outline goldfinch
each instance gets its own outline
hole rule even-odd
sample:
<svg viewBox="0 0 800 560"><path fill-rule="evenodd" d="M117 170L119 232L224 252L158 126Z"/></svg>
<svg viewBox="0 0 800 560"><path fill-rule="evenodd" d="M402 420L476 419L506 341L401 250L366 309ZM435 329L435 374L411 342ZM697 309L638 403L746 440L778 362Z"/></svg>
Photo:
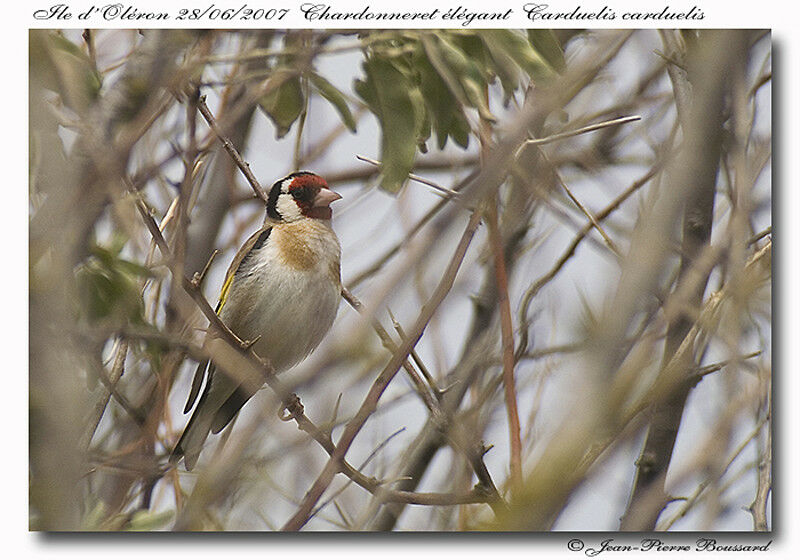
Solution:
<svg viewBox="0 0 800 560"><path fill-rule="evenodd" d="M216 311L223 322L243 341L256 341L252 347L260 357L268 359L276 373L286 370L306 357L316 348L330 328L336 316L341 292L340 267L340 244L331 226L331 203L342 197L330 189L324 179L310 172L302 171L291 174L275 183L268 193L264 226L247 240L234 258L227 272ZM188 412L196 401L204 375L205 387L195 410L173 451L170 461L175 464L183 456L187 471L194 467L209 432L217 433L228 424L253 393L206 361L199 364L184 412Z"/></svg>

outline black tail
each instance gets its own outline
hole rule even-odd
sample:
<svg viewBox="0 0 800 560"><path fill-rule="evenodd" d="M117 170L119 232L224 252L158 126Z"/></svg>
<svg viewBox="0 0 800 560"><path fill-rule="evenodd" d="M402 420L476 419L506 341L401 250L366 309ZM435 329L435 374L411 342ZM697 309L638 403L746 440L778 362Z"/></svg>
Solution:
<svg viewBox="0 0 800 560"><path fill-rule="evenodd" d="M200 398L196 408L174 448L169 459L170 464L177 464L182 456L187 470L191 471L197 462L201 450L210 431L215 412L208 409L207 403L214 367L207 360L198 365L184 413L190 409L197 397L204 374L208 368L206 385Z"/></svg>

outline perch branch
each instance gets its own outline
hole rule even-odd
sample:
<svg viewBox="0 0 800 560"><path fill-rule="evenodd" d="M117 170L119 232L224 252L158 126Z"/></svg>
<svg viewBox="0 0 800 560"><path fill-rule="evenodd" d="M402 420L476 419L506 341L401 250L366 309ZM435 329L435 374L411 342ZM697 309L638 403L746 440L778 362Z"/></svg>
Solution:
<svg viewBox="0 0 800 560"><path fill-rule="evenodd" d="M429 300L423 307L418 318L406 339L400 345L390 361L377 377L356 415L345 425L345 430L334 451L317 479L309 490L295 513L281 528L285 531L298 530L307 523L314 507L332 481L353 441L375 409L381 396L422 335L425 328L436 310L450 290L471 241L480 222L480 216L474 212L450 262L440 282Z"/></svg>

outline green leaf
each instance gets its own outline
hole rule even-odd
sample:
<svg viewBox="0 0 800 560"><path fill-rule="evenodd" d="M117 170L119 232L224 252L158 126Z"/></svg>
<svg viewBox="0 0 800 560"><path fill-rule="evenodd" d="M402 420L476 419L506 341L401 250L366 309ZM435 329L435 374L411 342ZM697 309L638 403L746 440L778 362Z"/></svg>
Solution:
<svg viewBox="0 0 800 560"><path fill-rule="evenodd" d="M449 134L456 143L458 145L465 149L468 147L471 130L468 123L465 118L454 120L449 131Z"/></svg>
<svg viewBox="0 0 800 560"><path fill-rule="evenodd" d="M479 59L483 61L483 66L486 70L487 80L492 79L496 76L500 79L507 99L519 87L520 79L520 74L519 67L511 56L504 52L493 52L487 46L480 36L482 32L478 31L479 35L471 38L473 43L465 52L474 60ZM469 53L480 53L479 55Z"/></svg>
<svg viewBox="0 0 800 560"><path fill-rule="evenodd" d="M453 94L462 104L476 108L483 119L493 122L497 120L489 110L487 102L484 96L487 83L478 66L466 56L464 52L446 38L435 35L422 35L422 42L426 53L431 63Z"/></svg>
<svg viewBox="0 0 800 560"><path fill-rule="evenodd" d="M565 67L565 59L563 50L553 30L551 29L527 29L528 39L533 48L538 53L548 62L553 69L560 73L564 71Z"/></svg>
<svg viewBox="0 0 800 560"><path fill-rule="evenodd" d="M326 99L338 112L342 121L349 130L354 133L356 132L356 122L352 114L342 93L327 80L318 74L311 72L309 79L320 95Z"/></svg>
<svg viewBox="0 0 800 560"><path fill-rule="evenodd" d="M299 75L290 70L277 70L271 78L277 84L259 100L259 105L272 121L276 127L276 138L283 138L290 130L292 125L299 117L305 108L306 99L303 93Z"/></svg>
<svg viewBox="0 0 800 560"><path fill-rule="evenodd" d="M428 58L420 48L415 55L415 66L417 70L421 94L425 102L432 129L436 132L439 150L445 147L448 137L452 137L460 146L467 148L470 129L461 105L438 73L431 64Z"/></svg>
<svg viewBox="0 0 800 560"><path fill-rule="evenodd" d="M174 518L175 512L172 510L161 512L152 512L142 510L134 513L126 529L130 531L152 531L165 528Z"/></svg>
<svg viewBox="0 0 800 560"><path fill-rule="evenodd" d="M105 520L108 514L105 504L101 501L97 501L94 506L87 510L81 522L81 529L87 531L96 531L100 529L104 520Z"/></svg>
<svg viewBox="0 0 800 560"><path fill-rule="evenodd" d="M119 231L113 231L110 239L105 247L94 245L92 248L93 253L97 255L97 252L108 252L111 256L115 257L119 256L129 240L128 236Z"/></svg>
<svg viewBox="0 0 800 560"><path fill-rule="evenodd" d="M413 107L415 135L416 143L422 153L427 153L427 148L426 141L430 138L431 130L431 122L429 114L426 107L424 98L419 88L416 87L409 89L409 96Z"/></svg>
<svg viewBox="0 0 800 560"><path fill-rule="evenodd" d="M29 60L31 76L40 79L43 86L60 94L66 105L77 111L82 111L97 98L102 84L101 76L92 66L90 59L78 46L56 32L40 30L32 30L29 36Z"/></svg>
<svg viewBox="0 0 800 560"><path fill-rule="evenodd" d="M554 73L547 61L535 51L529 42L520 34L513 30L501 29L494 29L481 31L481 37L495 60L502 59L509 57L525 72L535 80L547 79L553 77Z"/></svg>
<svg viewBox="0 0 800 560"><path fill-rule="evenodd" d="M413 166L416 149L416 137L415 110L410 91L412 87L405 75L388 60L377 56L372 56L363 63L366 80L356 80L354 87L357 93L368 105L381 124L381 158L382 162L380 184L381 188L391 193L399 192Z"/></svg>
<svg viewBox="0 0 800 560"><path fill-rule="evenodd" d="M97 246L92 248L92 256L76 272L81 316L91 323L101 322L116 325L128 323L139 325L144 324L144 309L139 280L153 276L151 271L142 265L119 258L117 247L107 248Z"/></svg>

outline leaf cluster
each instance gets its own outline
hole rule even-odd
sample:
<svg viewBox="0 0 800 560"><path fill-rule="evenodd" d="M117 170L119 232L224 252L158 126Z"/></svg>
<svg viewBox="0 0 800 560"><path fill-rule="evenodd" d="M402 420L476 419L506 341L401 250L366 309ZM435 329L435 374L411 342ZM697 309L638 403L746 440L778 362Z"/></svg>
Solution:
<svg viewBox="0 0 800 560"><path fill-rule="evenodd" d="M289 132L292 126L306 111L309 94L315 93L328 101L337 112L345 126L352 132L356 132L356 122L345 98L344 94L314 69L311 63L311 57L319 45L303 34L288 33L283 40L285 53L277 58L272 69L270 80L266 92L259 101L259 106L272 121L276 128L276 136L281 139Z"/></svg>
<svg viewBox="0 0 800 560"><path fill-rule="evenodd" d="M468 147L471 128L467 115L470 109L475 111L481 119L491 122L497 121L489 106L488 88L499 80L507 104L518 89L531 81L548 80L555 72L551 59L557 60L561 50L554 36L537 36L538 47L519 32L512 30L421 30L396 32L368 45L366 59L363 64L364 78L356 81L355 90L378 119L381 126L381 159L383 163L381 188L393 193L399 191L412 167L417 150L426 153L428 140L435 132L437 148L444 149L449 138L462 148ZM541 55L537 49L547 49L548 56Z"/></svg>
<svg viewBox="0 0 800 560"><path fill-rule="evenodd" d="M102 78L87 55L75 44L58 32L42 30L31 30L29 37L29 64L32 79L39 80L43 87L61 93L64 103L70 108L79 112L84 109L98 97L102 84Z"/></svg>
<svg viewBox="0 0 800 560"><path fill-rule="evenodd" d="M494 29L489 30L428 30L370 31L359 35L365 57L362 64L363 76L354 82L354 90L378 120L381 130L381 159L383 163L380 187L393 194L399 191L412 167L417 151L427 152L427 144L435 132L437 149L444 149L449 139L462 148L467 149L472 128L467 114L472 110L482 119L494 123L496 119L489 106L488 87L499 81L507 104L516 92L531 81L546 81L564 66L562 49L552 32L533 32L526 35L516 30ZM344 93L314 69L313 60L326 39L302 33L289 33L284 37L283 52L273 63L266 92L260 100L260 107L274 123L278 138L285 136L306 111L309 95L316 94L327 100L338 113L344 125L352 132L356 132L356 123Z"/></svg>
<svg viewBox="0 0 800 560"><path fill-rule="evenodd" d="M141 325L145 323L143 302L140 285L142 279L150 278L153 274L148 268L120 257L126 240L123 236L116 236L108 246L94 245L91 250L91 257L75 272L79 297L81 318L90 324L122 325L126 324Z"/></svg>

